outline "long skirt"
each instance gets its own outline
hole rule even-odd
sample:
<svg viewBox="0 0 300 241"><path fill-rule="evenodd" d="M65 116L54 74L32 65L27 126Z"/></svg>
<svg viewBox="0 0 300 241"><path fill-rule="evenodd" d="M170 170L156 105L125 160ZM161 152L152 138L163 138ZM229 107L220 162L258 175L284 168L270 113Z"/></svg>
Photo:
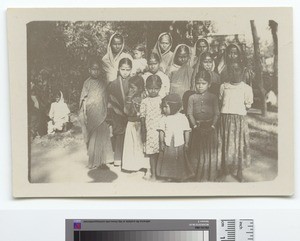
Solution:
<svg viewBox="0 0 300 241"><path fill-rule="evenodd" d="M88 145L89 166L92 167L98 167L102 165L103 164L109 163L113 161L113 153L110 138L109 125L105 122L104 122L96 128L92 134L89 140Z"/></svg>
<svg viewBox="0 0 300 241"><path fill-rule="evenodd" d="M166 146L164 150L159 153L159 155L156 168L156 172L158 177L171 179L179 181L183 181L190 178L194 176L191 165L189 161L188 156L184 147L184 145L179 146L175 148L172 142L170 146Z"/></svg>
<svg viewBox="0 0 300 241"><path fill-rule="evenodd" d="M143 150L143 145L141 135L141 123L139 122L128 122L127 125L126 129L123 149L122 164L122 169L129 171L137 171L141 169L142 168L150 168L149 159L148 157L145 157Z"/></svg>
<svg viewBox="0 0 300 241"><path fill-rule="evenodd" d="M195 181L216 181L219 176L221 165L221 153L218 149L218 139L216 130L209 129L205 129L195 128L192 133L190 149L190 158L193 169L195 173Z"/></svg>
<svg viewBox="0 0 300 241"><path fill-rule="evenodd" d="M222 144L221 148L222 152L222 171L224 175L230 174L236 178L240 181L244 180L243 179L243 169L251 164L251 160L250 156L249 133L248 124L245 116L230 114L221 114L220 132L220 136Z"/></svg>

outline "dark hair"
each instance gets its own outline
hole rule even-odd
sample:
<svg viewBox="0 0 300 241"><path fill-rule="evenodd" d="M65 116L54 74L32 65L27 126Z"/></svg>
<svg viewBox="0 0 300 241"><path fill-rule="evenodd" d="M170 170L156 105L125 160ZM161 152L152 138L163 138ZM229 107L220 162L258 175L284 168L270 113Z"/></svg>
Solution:
<svg viewBox="0 0 300 241"><path fill-rule="evenodd" d="M101 67L101 63L99 59L96 57L92 57L89 59L88 66L89 68L93 66L95 64L96 64L100 67Z"/></svg>
<svg viewBox="0 0 300 241"><path fill-rule="evenodd" d="M161 61L161 60L158 54L154 52L152 52L149 56L147 60L149 64L150 59L155 59L159 64Z"/></svg>
<svg viewBox="0 0 300 241"><path fill-rule="evenodd" d="M190 56L190 50L188 46L186 45L183 45L179 46L175 54L176 55L180 52L184 51L185 52L189 54Z"/></svg>
<svg viewBox="0 0 300 241"><path fill-rule="evenodd" d="M170 114L173 115L177 113L182 107L182 100L179 94L173 93L166 96L162 99L162 107L165 104L169 106L170 108Z"/></svg>
<svg viewBox="0 0 300 241"><path fill-rule="evenodd" d="M142 44L136 44L133 48L133 50L137 50L143 52L145 52L145 46Z"/></svg>
<svg viewBox="0 0 300 241"><path fill-rule="evenodd" d="M137 75L134 76L132 76L128 81L129 86L131 84L135 85L141 92L144 90L144 80L141 76Z"/></svg>
<svg viewBox="0 0 300 241"><path fill-rule="evenodd" d="M162 84L162 82L161 78L157 75L150 75L146 80L146 88L152 85L156 85L161 88Z"/></svg>
<svg viewBox="0 0 300 241"><path fill-rule="evenodd" d="M123 64L127 64L128 65L132 68L132 61L128 58L124 58L120 60L118 66L119 69Z"/></svg>
<svg viewBox="0 0 300 241"><path fill-rule="evenodd" d="M213 59L212 54L209 52L203 52L200 56L200 63L203 63L204 59L209 56L209 58L210 56L213 61Z"/></svg>
<svg viewBox="0 0 300 241"><path fill-rule="evenodd" d="M124 42L124 40L123 36L117 33L117 34L114 35L111 40L110 45L112 44L112 40L116 38L119 39L123 40L121 41Z"/></svg>
<svg viewBox="0 0 300 241"><path fill-rule="evenodd" d="M211 82L211 73L210 75L209 71L205 70L200 70L196 75L195 79L195 83L201 79L202 79L210 84Z"/></svg>

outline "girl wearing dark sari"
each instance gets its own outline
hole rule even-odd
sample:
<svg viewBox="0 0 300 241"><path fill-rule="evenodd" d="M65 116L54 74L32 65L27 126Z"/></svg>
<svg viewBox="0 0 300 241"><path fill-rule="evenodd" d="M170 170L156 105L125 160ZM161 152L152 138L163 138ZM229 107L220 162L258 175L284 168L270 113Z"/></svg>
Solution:
<svg viewBox="0 0 300 241"><path fill-rule="evenodd" d="M126 97L128 93L128 80L129 80L132 68L132 60L128 58L124 58L120 60L118 68L118 76L115 80L111 82L108 89L109 97L109 115L108 119L112 126L112 135L113 133L112 141L114 149L114 166L120 166L121 164L123 149L125 133L127 122L127 116L124 111L125 101Z"/></svg>
<svg viewBox="0 0 300 241"><path fill-rule="evenodd" d="M81 95L80 102L80 107L79 116L81 124L85 142L87 146L87 150L89 158L88 165L90 169L99 167L104 165L112 161L112 149L110 139L109 126L105 121L107 113L107 82L99 79L100 65L97 61L92 61L89 70L90 76L84 83Z"/></svg>

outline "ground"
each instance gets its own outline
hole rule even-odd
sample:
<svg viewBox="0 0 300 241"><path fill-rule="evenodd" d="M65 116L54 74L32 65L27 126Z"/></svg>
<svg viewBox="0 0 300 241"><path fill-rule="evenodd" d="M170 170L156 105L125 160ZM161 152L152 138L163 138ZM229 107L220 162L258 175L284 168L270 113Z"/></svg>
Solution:
<svg viewBox="0 0 300 241"><path fill-rule="evenodd" d="M131 173L125 173L120 170L120 167L115 167L112 165L108 165L108 168L96 169L91 170L86 167L88 159L80 128L76 116L73 119L74 127L66 133L58 133L54 135L47 135L33 140L31 147L31 167L29 171L30 175L30 179L32 183L48 183L79 182L122 182L126 179L126 182L148 182L142 178L144 174L143 172ZM244 170L245 181L266 181L273 180L277 175L278 166L277 161L278 157L277 152L277 141L278 143L277 128L278 122L277 113L269 112L266 117L262 117L256 110L251 110L248 116L248 120L250 131L250 138L252 165ZM228 176L226 181L237 181Z"/></svg>

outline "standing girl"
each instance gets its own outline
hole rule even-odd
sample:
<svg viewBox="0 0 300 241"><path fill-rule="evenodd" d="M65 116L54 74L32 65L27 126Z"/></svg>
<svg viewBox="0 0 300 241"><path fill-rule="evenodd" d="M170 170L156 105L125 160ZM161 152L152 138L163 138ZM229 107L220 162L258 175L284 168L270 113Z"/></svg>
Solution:
<svg viewBox="0 0 300 241"><path fill-rule="evenodd" d="M151 175L152 179L156 179L156 167L159 150L159 136L157 131L159 122L162 116L161 111L161 97L159 96L159 92L161 88L162 82L158 75L152 75L147 78L146 83L146 87L148 94L146 98L142 100L140 109L140 113L142 130L142 140L145 145L145 153L150 157L150 161Z"/></svg>
<svg viewBox="0 0 300 241"><path fill-rule="evenodd" d="M222 146L222 166L224 175L230 174L235 177L239 181L243 181L243 174L242 172L244 167L250 165L249 133L247 120L246 119L247 111L251 106L253 102L253 95L252 88L244 82L242 81L243 77L243 69L238 65L229 68L229 73L230 83L223 83L220 88L221 114L221 121L220 126Z"/></svg>
<svg viewBox="0 0 300 241"><path fill-rule="evenodd" d="M151 75L157 75L161 78L162 84L159 94L161 98L165 97L170 91L170 80L168 76L160 70L159 71L160 59L157 53L151 53L148 59L148 72L146 72L143 76L144 80L146 81L147 78Z"/></svg>
<svg viewBox="0 0 300 241"><path fill-rule="evenodd" d="M190 65L191 50L188 46L184 44L179 44L176 48L174 52L174 55L172 59L171 64L168 69L167 73L170 79L170 93L177 93L182 98L184 93L188 90L192 89L191 88L191 81L193 69Z"/></svg>
<svg viewBox="0 0 300 241"><path fill-rule="evenodd" d="M162 107L164 115L160 121L158 131L159 129L160 152L157 164L157 176L171 180L178 181L182 181L187 179L194 175L186 153L189 143L190 131L191 131L188 120L185 115L179 112L182 106L182 102L181 97L177 94L170 94L163 98L162 103Z"/></svg>
<svg viewBox="0 0 300 241"><path fill-rule="evenodd" d="M116 33L110 37L110 39L107 48L107 52L102 59L103 64L103 68L106 74L106 78L108 82L115 80L117 77L119 61L124 58L128 58L132 61L132 58L130 54L123 52L124 50L125 42L124 44L124 39L120 34Z"/></svg>
<svg viewBox="0 0 300 241"><path fill-rule="evenodd" d="M167 68L170 64L173 54L173 52L171 52L172 44L172 38L170 34L166 32L160 34L156 43L153 50L154 53L157 53L161 61L160 62L160 66L161 70L165 73Z"/></svg>
<svg viewBox="0 0 300 241"><path fill-rule="evenodd" d="M134 76L129 79L129 90L125 102L124 111L128 118L128 122L126 128L124 143L123 153L122 160L122 169L129 171L138 171L142 168L149 169L149 158L146 158L143 151L143 146L141 134L140 109L142 99L141 95L144 90L144 79L140 76Z"/></svg>
<svg viewBox="0 0 300 241"><path fill-rule="evenodd" d="M87 146L89 159L88 166L90 168L95 168L110 162L112 159L112 149L110 139L109 126L105 121L107 113L107 85L106 81L99 79L100 68L100 64L96 61L92 61L89 70L90 76L84 83L82 91L80 100L80 104L79 117L82 125L82 129L85 141Z"/></svg>
<svg viewBox="0 0 300 241"><path fill-rule="evenodd" d="M125 113L124 114L125 99L128 93L128 79L129 79L132 67L132 62L129 58L125 58L120 60L119 64L118 75L117 79L111 82L108 89L109 95L109 114L108 119L112 126L112 135L113 133L112 141L114 149L114 166L120 166L122 157L123 150L124 138L127 122L127 117Z"/></svg>
<svg viewBox="0 0 300 241"><path fill-rule="evenodd" d="M211 83L211 74L207 71L201 71L196 75L195 85L196 93L190 96L188 102L187 114L191 124L193 127L190 154L191 162L193 166L193 170L195 171L195 181L215 181L218 176L218 172L220 168L220 164L218 152L217 137L216 127L219 115L218 97L208 91Z"/></svg>
<svg viewBox="0 0 300 241"><path fill-rule="evenodd" d="M200 64L198 69L194 69L193 76L195 76L195 78L199 71L201 71L205 70L209 72L211 76L209 91L217 96L219 95L219 91L221 82L220 81L220 77L214 70L215 68L215 64L211 53L209 52L205 52L200 55ZM192 83L195 84L195 80L192 80ZM195 89L195 87L192 88Z"/></svg>

